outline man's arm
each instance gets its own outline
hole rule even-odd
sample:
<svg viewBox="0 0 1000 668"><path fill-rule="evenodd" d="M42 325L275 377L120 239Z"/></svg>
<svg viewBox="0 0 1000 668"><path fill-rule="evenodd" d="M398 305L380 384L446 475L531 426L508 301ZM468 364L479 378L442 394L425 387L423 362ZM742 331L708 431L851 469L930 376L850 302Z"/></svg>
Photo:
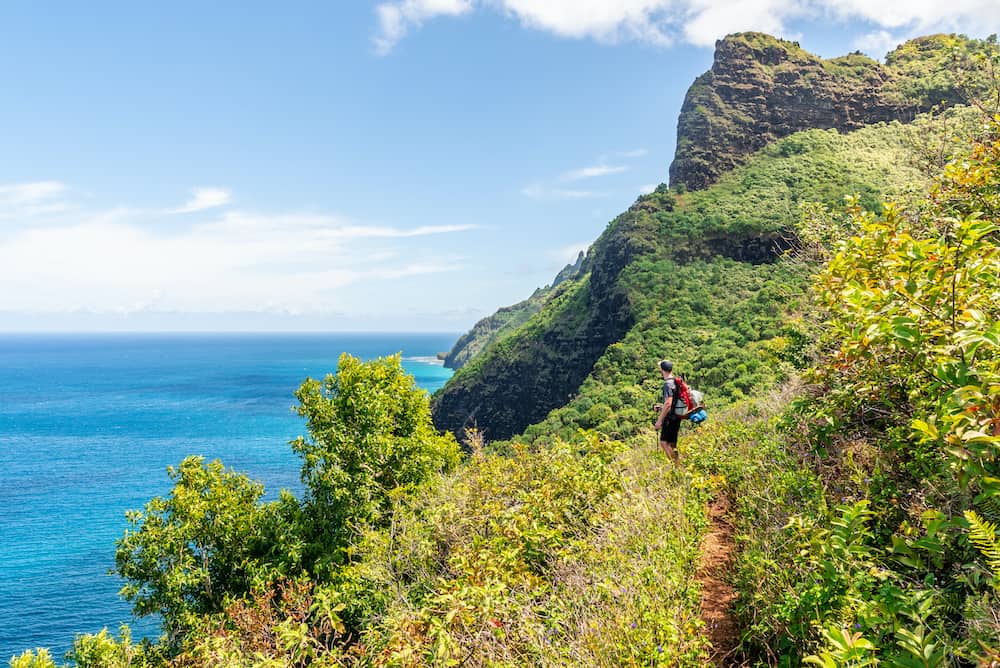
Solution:
<svg viewBox="0 0 1000 668"><path fill-rule="evenodd" d="M666 398L664 402L659 415L655 423L655 427L658 429L662 427L663 423L670 411L671 406L673 402L672 396Z"/></svg>

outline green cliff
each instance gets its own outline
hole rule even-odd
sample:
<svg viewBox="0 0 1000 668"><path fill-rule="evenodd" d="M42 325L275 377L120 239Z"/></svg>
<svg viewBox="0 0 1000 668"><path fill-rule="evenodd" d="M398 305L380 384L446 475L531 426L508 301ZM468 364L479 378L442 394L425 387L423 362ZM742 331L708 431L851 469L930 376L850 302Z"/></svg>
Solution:
<svg viewBox="0 0 1000 668"><path fill-rule="evenodd" d="M435 425L458 434L475 425L490 439L508 439L545 420L526 434L529 438L548 429L567 434L582 426L621 435L649 420L643 407L651 386L634 369L646 369L660 357L674 358L687 376L725 402L751 393L754 386L780 379L782 360L797 335L785 321L801 293L801 280L787 264L774 264L792 240L805 201L840 207L844 197L857 195L862 206L875 212L884 196L900 194L922 182L920 165L942 150L929 139L944 131L922 116L915 127L892 119L912 121L931 98L941 95L942 45L971 43L961 38L932 37L903 44L884 66L857 54L823 62L791 43L749 32L720 41L713 70L694 83L687 102L709 94L728 102L714 120L737 118L742 131L698 133L690 130L691 104L684 105L674 170L694 174L687 156L721 151L713 142L722 142L733 159L717 161L718 171L690 185L715 185L699 190L660 187L613 220L590 250L582 275L558 285L541 308L482 347L432 400ZM596 386L607 401L594 401ZM928 71L917 65L924 58Z"/></svg>

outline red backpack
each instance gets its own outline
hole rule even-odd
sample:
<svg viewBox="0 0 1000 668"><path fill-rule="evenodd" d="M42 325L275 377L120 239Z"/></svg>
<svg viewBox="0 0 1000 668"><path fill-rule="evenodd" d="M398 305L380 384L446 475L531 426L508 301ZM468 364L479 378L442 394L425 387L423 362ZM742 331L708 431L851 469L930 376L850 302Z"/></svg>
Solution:
<svg viewBox="0 0 1000 668"><path fill-rule="evenodd" d="M694 409L688 387L685 381L680 376L674 376L676 392L675 390L671 411L676 414L677 402L678 398L686 406L684 414Z"/></svg>

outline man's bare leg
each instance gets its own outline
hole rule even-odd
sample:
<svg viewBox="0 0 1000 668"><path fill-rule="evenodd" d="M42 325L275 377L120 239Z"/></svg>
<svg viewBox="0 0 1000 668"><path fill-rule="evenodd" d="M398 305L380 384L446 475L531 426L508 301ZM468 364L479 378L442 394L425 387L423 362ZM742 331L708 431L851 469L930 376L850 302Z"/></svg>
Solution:
<svg viewBox="0 0 1000 668"><path fill-rule="evenodd" d="M669 443L665 441L660 441L659 444L661 448L674 463L678 463L678 457L676 449L676 443Z"/></svg>

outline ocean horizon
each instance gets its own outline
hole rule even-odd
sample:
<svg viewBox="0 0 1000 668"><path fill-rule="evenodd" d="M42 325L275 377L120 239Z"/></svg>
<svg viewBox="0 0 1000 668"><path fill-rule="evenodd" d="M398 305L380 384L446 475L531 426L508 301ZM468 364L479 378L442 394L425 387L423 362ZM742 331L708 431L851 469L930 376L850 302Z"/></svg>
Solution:
<svg viewBox="0 0 1000 668"><path fill-rule="evenodd" d="M246 332L82 333L0 333L0 537L0 662L37 646L49 648L58 659L71 647L74 635L107 629L117 635L120 623L130 624L134 637L157 637L160 623L156 618L134 619L129 604L117 596L122 580L108 572L114 565L115 542L126 528L125 511L140 508L155 496L168 494L171 486L166 470L191 454L221 460L225 465L265 484L265 499L275 499L282 488L300 493L300 462L287 443L305 432L303 419L294 412L294 392L307 377L320 378L334 371L342 351L367 360L401 352L404 369L429 393L440 388L452 374L435 356L451 347L459 333L290 333Z"/></svg>

